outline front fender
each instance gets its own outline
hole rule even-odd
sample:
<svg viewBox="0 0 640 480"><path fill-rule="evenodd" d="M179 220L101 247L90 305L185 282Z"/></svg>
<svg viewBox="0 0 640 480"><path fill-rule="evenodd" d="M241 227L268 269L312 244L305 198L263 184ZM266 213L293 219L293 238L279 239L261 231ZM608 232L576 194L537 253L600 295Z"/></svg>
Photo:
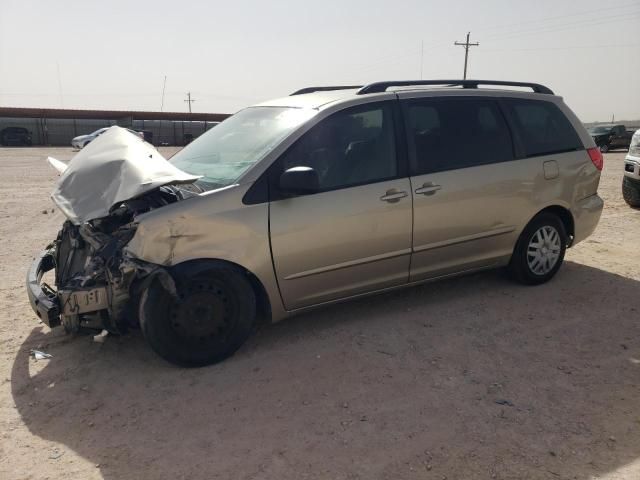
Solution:
<svg viewBox="0 0 640 480"><path fill-rule="evenodd" d="M253 274L262 284L271 304L273 319L277 320L286 316L273 269L269 237L269 206L266 202L253 205L243 205L242 199L250 185L236 186L205 194L152 211L139 217L136 233L125 249L127 255L148 262L169 267L192 260L205 259L222 260L236 264Z"/></svg>

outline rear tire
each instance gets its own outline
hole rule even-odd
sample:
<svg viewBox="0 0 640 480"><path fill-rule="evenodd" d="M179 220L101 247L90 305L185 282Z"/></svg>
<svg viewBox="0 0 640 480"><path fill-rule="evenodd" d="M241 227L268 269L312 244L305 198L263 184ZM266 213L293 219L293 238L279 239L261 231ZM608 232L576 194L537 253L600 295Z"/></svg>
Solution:
<svg viewBox="0 0 640 480"><path fill-rule="evenodd" d="M154 279L142 293L139 309L140 327L147 341L154 351L169 362L185 367L197 367L217 363L231 356L246 340L252 332L256 315L256 298L253 289L244 272L240 269L223 262L213 262L204 269L194 262L195 268L173 269L172 274L176 284L177 296L167 292L159 279Z"/></svg>
<svg viewBox="0 0 640 480"><path fill-rule="evenodd" d="M549 281L558 271L563 261L567 246L568 239L564 225L558 216L547 212L536 215L525 228L517 242L508 267L509 275L517 282L528 285L537 285Z"/></svg>
<svg viewBox="0 0 640 480"><path fill-rule="evenodd" d="M626 203L630 206L634 208L640 208L640 181L634 181L627 177L623 177L622 187L622 191L623 197Z"/></svg>

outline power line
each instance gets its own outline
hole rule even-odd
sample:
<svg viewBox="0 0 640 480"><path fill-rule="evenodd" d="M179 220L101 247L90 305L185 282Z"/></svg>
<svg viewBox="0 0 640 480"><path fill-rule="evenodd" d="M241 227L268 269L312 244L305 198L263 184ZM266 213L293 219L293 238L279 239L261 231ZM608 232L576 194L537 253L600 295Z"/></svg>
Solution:
<svg viewBox="0 0 640 480"><path fill-rule="evenodd" d="M196 100L191 98L191 92L189 92L185 95L187 95L187 99L184 100L184 102L187 102L189 107L189 113L192 113L192 103L196 101Z"/></svg>
<svg viewBox="0 0 640 480"><path fill-rule="evenodd" d="M468 32L466 36L466 42L463 43L458 41L454 42L454 46L455 45L463 46L465 50L464 71L463 75L463 79L466 79L467 74L467 70L468 56L469 48L473 46L479 46L479 43L470 43L469 40L470 36L470 32Z"/></svg>
<svg viewBox="0 0 640 480"><path fill-rule="evenodd" d="M627 48L632 47L636 48L640 47L640 44L601 44L597 45L583 45L560 47L549 47L527 48L503 49L489 49L483 48L482 53L491 52L507 52L530 51L543 51L562 50L585 49L592 49L615 48Z"/></svg>
<svg viewBox="0 0 640 480"><path fill-rule="evenodd" d="M637 1L632 3L623 5L610 6L578 12L574 11L570 14L566 14L558 16L547 17L521 22L515 22L491 25L484 27L480 27L480 31L484 33L492 30L496 30L506 28L542 23L555 20L561 20L567 18L574 20L579 17L605 11L606 13L611 13L615 10L626 9L630 8L634 9L639 7ZM600 17L595 17L582 20L596 20ZM533 28L537 28L535 24ZM542 26L546 25L539 25L538 27Z"/></svg>
<svg viewBox="0 0 640 480"><path fill-rule="evenodd" d="M490 42L497 39L510 39L523 36L536 35L546 33L556 32L578 28L584 28L603 24L634 20L640 13L640 11L629 13L603 16L596 18L579 19L574 21L564 22L562 24L533 26L529 28L516 30L509 32L505 32L488 36Z"/></svg>
<svg viewBox="0 0 640 480"><path fill-rule="evenodd" d="M640 5L636 2L628 4L611 6L556 16L548 17L522 22L514 22L490 25L480 29L483 32L494 32L501 29L512 30L493 33L487 37L493 40L508 38L554 32L587 26L595 26L618 21L622 16L632 20L638 12L632 11L622 14L618 11L630 8L634 10ZM405 49L392 54L384 56L370 62L355 65L351 70L361 72L375 69L382 65L396 64L410 56L414 56L417 53L407 53ZM425 46L421 43L421 56L428 51L447 45L443 42ZM571 22L553 23L556 21L571 17ZM590 16L605 11L614 14ZM517 28L526 24L525 30ZM588 15L591 18L580 18Z"/></svg>

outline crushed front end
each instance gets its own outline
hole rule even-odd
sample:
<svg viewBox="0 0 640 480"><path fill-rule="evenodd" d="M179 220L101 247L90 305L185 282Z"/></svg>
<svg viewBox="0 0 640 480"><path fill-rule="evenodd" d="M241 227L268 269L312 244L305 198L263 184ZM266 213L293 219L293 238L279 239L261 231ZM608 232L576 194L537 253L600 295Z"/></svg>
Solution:
<svg viewBox="0 0 640 480"><path fill-rule="evenodd" d="M42 321L51 328L61 325L70 332L107 330L112 333L124 333L129 327L137 325L137 292L145 279L163 267L127 257L122 250L136 232L136 216L180 200L191 194L187 191L171 186L165 186L123 203L112 211L107 217L91 220L78 226L67 220L54 241L34 261L27 275L27 289L31 306ZM53 286L42 281L47 271L54 271Z"/></svg>
<svg viewBox="0 0 640 480"><path fill-rule="evenodd" d="M192 184L199 178L176 168L151 145L122 128L114 126L84 148L67 164L51 158L47 160L61 175L52 194L52 200L67 218L56 238L34 261L27 275L27 292L32 307L42 322L51 327L63 325L67 331L96 330L105 329L114 333L122 333L130 326L137 324L136 299L137 289L145 278L165 271L162 267L127 257L122 250L135 234L138 216L195 195L201 190ZM46 273L54 271L53 279Z"/></svg>

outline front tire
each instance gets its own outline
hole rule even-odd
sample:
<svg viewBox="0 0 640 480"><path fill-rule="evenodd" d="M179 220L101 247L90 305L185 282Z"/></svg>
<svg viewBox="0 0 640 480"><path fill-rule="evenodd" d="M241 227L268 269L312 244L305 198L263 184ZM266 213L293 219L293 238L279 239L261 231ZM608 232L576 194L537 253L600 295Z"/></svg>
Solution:
<svg viewBox="0 0 640 480"><path fill-rule="evenodd" d="M625 176L623 178L622 189L623 197L626 203L630 206L634 208L640 208L640 181L635 181Z"/></svg>
<svg viewBox="0 0 640 480"><path fill-rule="evenodd" d="M564 225L558 217L551 213L542 213L534 217L521 234L513 253L508 269L511 277L518 282L527 285L537 285L549 281L558 271L563 261L567 246L568 239Z"/></svg>
<svg viewBox="0 0 640 480"><path fill-rule="evenodd" d="M197 367L217 363L231 356L246 340L253 330L256 314L256 298L253 289L244 272L237 268L222 262L213 262L204 269L196 267L192 269L173 269L172 274L176 284L176 295L167 292L160 279L154 279L142 294L139 309L140 327L147 341L154 351L169 362L185 367Z"/></svg>

